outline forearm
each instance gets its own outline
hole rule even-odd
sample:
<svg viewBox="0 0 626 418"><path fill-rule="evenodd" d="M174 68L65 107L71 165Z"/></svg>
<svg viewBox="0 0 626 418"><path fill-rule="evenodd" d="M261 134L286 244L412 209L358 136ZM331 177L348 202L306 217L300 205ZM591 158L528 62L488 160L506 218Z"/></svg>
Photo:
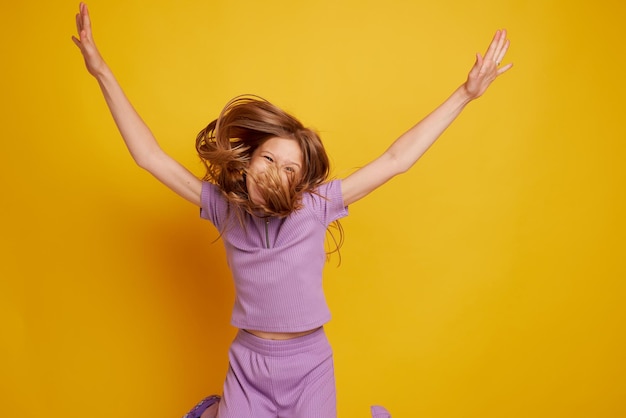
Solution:
<svg viewBox="0 0 626 418"><path fill-rule="evenodd" d="M152 157L156 155L161 150L151 131L138 114L126 96L109 67L105 65L97 75L95 75L112 116L123 139L131 155L137 164L146 169Z"/></svg>
<svg viewBox="0 0 626 418"><path fill-rule="evenodd" d="M357 201L385 183L393 177L410 169L461 113L469 102L481 96L497 77L512 68L512 63L500 67L509 45L505 31L498 30L489 46L484 58L480 54L476 54L476 60L465 82L453 92L451 96L426 117L397 139L381 156L355 172L342 181L342 195L346 206Z"/></svg>
<svg viewBox="0 0 626 418"><path fill-rule="evenodd" d="M92 37L91 25L88 8L85 4L81 2L76 19L78 38L73 35L72 40L80 50L83 56L87 70L98 82L106 102L120 133L127 147L137 164L148 171L161 182L178 194L196 205L201 205L201 198L202 182L192 173L173 159L162 150L148 127L135 110L96 47Z"/></svg>
<svg viewBox="0 0 626 418"><path fill-rule="evenodd" d="M404 172L411 168L461 113L464 108L472 99L466 91L464 85L462 85L454 91L452 95L427 116L397 139L387 150L385 154L394 161L399 173Z"/></svg>

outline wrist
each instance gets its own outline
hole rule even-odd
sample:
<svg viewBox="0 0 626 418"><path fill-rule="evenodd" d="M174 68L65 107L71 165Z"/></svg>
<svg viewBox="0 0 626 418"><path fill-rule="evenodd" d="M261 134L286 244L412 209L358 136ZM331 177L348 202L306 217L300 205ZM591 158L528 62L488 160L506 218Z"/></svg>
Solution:
<svg viewBox="0 0 626 418"><path fill-rule="evenodd" d="M100 82L104 82L108 79L109 79L113 77L113 73L104 61L102 61L102 63L98 66L90 69L90 72L94 78L95 78Z"/></svg>
<svg viewBox="0 0 626 418"><path fill-rule="evenodd" d="M464 83L454 92L458 96L458 100L463 104L461 105L465 105L467 104L476 98L468 89L465 83Z"/></svg>

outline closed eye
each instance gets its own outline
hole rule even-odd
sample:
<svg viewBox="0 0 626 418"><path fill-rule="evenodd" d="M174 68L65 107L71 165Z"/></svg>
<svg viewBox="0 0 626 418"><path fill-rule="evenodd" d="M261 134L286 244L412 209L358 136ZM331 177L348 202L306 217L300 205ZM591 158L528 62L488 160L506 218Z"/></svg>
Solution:
<svg viewBox="0 0 626 418"><path fill-rule="evenodd" d="M264 158L268 161L270 162L274 162L273 158L267 155L264 155L263 158Z"/></svg>

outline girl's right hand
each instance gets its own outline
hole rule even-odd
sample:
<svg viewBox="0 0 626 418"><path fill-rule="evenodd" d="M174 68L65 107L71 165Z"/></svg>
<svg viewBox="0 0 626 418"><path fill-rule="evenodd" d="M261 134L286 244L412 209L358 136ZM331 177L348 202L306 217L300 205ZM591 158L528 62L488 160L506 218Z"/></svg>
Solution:
<svg viewBox="0 0 626 418"><path fill-rule="evenodd" d="M77 30L79 38L72 36L73 41L81 51L88 71L95 77L102 73L105 68L106 70L106 64L99 52L93 40L91 25L88 8L87 5L81 2L79 5L79 12L76 16L76 20Z"/></svg>

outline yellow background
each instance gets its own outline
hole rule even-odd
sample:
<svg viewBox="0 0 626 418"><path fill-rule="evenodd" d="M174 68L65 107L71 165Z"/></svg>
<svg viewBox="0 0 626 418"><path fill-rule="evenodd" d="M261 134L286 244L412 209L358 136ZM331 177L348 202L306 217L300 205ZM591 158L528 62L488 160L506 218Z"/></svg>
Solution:
<svg viewBox="0 0 626 418"><path fill-rule="evenodd" d="M447 97L464 79L477 51L483 52L496 28L507 27L513 44L507 60L516 63L478 102L473 103L416 167L350 209L340 268L335 257L326 267L325 286L334 317L327 328L335 353L340 418L367 417L370 403L386 404L395 417L626 417L625 192L626 129L624 125L626 3L619 1L546 0L459 1L198 1L95 0L90 3L96 41L130 97L165 149L198 175L203 173L193 148L195 136L233 95L258 93L320 130L339 178L375 157L395 138ZM73 43L75 1L3 1L0 20L2 118L0 310L0 417L177 417L206 394L220 391L227 365L226 350L235 331L228 325L233 295L222 247L211 224L198 218L198 211L134 166L119 137L94 80L87 73Z"/></svg>

